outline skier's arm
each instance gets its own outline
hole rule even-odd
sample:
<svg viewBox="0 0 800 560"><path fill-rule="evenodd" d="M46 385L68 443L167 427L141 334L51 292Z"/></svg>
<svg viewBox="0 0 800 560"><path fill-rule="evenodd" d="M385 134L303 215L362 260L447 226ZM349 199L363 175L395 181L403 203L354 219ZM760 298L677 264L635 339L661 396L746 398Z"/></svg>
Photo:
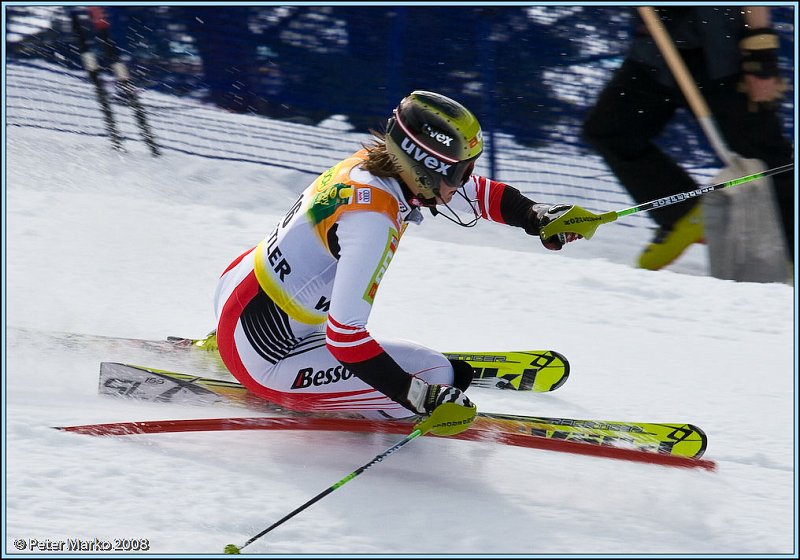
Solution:
<svg viewBox="0 0 800 560"><path fill-rule="evenodd" d="M404 371L371 335L366 326L378 286L392 259L399 240L398 232L387 216L375 212L350 212L339 219L336 232L339 251L339 258L329 311L326 332L326 344L332 355L357 377L398 403L418 414L428 414L446 399L465 406L472 405L458 388L427 384Z"/></svg>
<svg viewBox="0 0 800 560"><path fill-rule="evenodd" d="M496 222L522 228L530 235L538 236L542 227L565 212L571 207L567 205L560 205L540 204L526 197L517 189L504 183L478 176L473 176L464 186L465 191L469 194L473 193L478 206L477 210L483 218ZM554 236L542 241L543 245L550 250L560 250L565 244L581 237L574 234L566 234L562 236Z"/></svg>

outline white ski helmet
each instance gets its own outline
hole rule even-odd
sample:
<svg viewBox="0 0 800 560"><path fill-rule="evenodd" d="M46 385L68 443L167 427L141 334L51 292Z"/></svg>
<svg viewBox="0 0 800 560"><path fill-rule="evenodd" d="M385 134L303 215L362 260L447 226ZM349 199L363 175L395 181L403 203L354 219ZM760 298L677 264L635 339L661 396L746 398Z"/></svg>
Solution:
<svg viewBox="0 0 800 560"><path fill-rule="evenodd" d="M483 144L481 128L475 116L461 104L441 94L416 90L403 99L388 120L385 138L386 147L399 171L400 178L423 203L434 204L442 182L457 188L464 184L473 170L475 161L482 152Z"/></svg>

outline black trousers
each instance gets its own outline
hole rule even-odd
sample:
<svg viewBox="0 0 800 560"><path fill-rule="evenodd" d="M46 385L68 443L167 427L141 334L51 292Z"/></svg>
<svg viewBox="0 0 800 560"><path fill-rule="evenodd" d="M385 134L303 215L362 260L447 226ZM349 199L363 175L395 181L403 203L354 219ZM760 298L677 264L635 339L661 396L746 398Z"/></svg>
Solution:
<svg viewBox="0 0 800 560"><path fill-rule="evenodd" d="M684 169L653 142L669 123L678 108L688 106L680 91L663 85L654 79L648 66L626 59L602 92L584 122L583 133L585 141L595 148L638 204L699 187ZM690 55L687 60L719 129L730 150L744 157L763 160L769 169L793 162L793 148L782 132L782 127L776 111L761 104L757 112L749 111L747 95L737 91L738 76L712 81L703 77L704 71L697 58ZM772 177L788 247L794 255L794 172L788 171ZM669 228L698 203L697 199L651 211L650 216L662 227Z"/></svg>

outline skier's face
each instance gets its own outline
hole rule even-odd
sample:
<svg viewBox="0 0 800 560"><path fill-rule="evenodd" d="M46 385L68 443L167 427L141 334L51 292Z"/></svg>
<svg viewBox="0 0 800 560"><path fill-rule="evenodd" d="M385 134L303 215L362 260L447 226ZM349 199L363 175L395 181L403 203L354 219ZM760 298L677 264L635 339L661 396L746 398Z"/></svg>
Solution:
<svg viewBox="0 0 800 560"><path fill-rule="evenodd" d="M468 181L474 169L477 157L470 160L457 163L455 169L455 175L456 179L449 179L452 181L458 181L458 185L452 185L444 178L440 183L439 194L436 198L437 204L446 204L451 201L456 191Z"/></svg>
<svg viewBox="0 0 800 560"><path fill-rule="evenodd" d="M437 203L446 204L450 202L458 188L459 187L451 186L443 182L440 184L439 195L436 197Z"/></svg>

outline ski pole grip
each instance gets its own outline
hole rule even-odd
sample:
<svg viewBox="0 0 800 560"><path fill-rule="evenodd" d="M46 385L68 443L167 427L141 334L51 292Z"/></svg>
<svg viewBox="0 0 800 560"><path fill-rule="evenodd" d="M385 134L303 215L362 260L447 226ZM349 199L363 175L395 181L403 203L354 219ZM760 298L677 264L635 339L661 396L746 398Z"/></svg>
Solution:
<svg viewBox="0 0 800 560"><path fill-rule="evenodd" d="M557 219L547 224L541 228L540 235L541 239L547 239L552 236L564 233L575 233L580 235L586 239L591 239L597 229L600 225L614 221L618 218L618 214L613 211L604 213L599 215L588 211L581 207L575 205Z"/></svg>

